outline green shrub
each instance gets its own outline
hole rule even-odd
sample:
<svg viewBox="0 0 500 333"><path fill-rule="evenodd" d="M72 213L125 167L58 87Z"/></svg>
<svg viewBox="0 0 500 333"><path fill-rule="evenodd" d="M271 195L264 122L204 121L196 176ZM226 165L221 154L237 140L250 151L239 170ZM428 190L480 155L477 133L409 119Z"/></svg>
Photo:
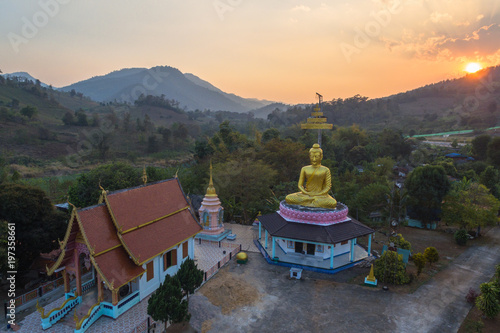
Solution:
<svg viewBox="0 0 500 333"><path fill-rule="evenodd" d="M463 246L465 246L467 242L469 236L466 230L465 229L461 229L457 231L456 231L454 235L454 238L457 244Z"/></svg>
<svg viewBox="0 0 500 333"><path fill-rule="evenodd" d="M412 256L413 261L417 268L417 276L420 275L420 274L425 266L426 262L426 260L423 254L421 253L416 253L416 254Z"/></svg>
<svg viewBox="0 0 500 333"><path fill-rule="evenodd" d="M468 320L465 327L466 328L466 332L478 332L480 333L484 327L484 324L481 320L477 321Z"/></svg>
<svg viewBox="0 0 500 333"><path fill-rule="evenodd" d="M477 307L486 317L491 318L495 318L500 312L500 303L498 299L498 290L494 284L495 283L483 283L480 285L481 295L477 297L476 302Z"/></svg>
<svg viewBox="0 0 500 333"><path fill-rule="evenodd" d="M437 262L439 259L439 255L437 249L434 247L427 247L424 252L424 256L427 262L429 262L432 267L432 264Z"/></svg>
<svg viewBox="0 0 500 333"><path fill-rule="evenodd" d="M397 236L393 236L389 238L389 241L395 244L396 247L399 248L412 251L411 250L411 244L409 241L405 240L402 234L397 234Z"/></svg>
<svg viewBox="0 0 500 333"><path fill-rule="evenodd" d="M410 282L410 278L407 273L405 265L403 261L403 257L395 252L391 251L386 251L380 258L375 261L374 268L374 273L377 279L381 282L397 284L405 284Z"/></svg>

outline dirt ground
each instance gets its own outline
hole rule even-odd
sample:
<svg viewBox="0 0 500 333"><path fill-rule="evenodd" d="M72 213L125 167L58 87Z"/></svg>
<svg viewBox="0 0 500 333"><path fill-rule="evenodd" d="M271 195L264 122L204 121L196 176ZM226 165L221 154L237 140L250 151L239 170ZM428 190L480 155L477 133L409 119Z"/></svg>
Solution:
<svg viewBox="0 0 500 333"><path fill-rule="evenodd" d="M208 298L209 301L214 305L220 307L223 314L227 314L236 308L252 305L262 297L257 289L236 275L226 270L222 270L219 274L208 283L200 288L199 292Z"/></svg>
<svg viewBox="0 0 500 333"><path fill-rule="evenodd" d="M449 233L408 228L400 228L403 234L419 252L429 246L434 246L440 251L441 261L433 267L426 266L428 279L417 280L407 289L390 286L389 291L383 291L380 285L376 288L365 286L359 279L367 275L368 268L355 267L333 275L322 274L304 271L301 280L290 279L288 268L267 264L259 253L249 253L249 262L245 265L239 265L232 261L194 295L190 299L191 324L194 329L203 332L271 332L300 331L333 332L335 327L347 331L392 332L414 332L416 327L420 327L422 332L456 332L471 307L465 301L465 294L469 287L477 285L492 276L494 269L491 263L498 261L500 241L500 229L493 232L494 239L488 240L488 236L472 242L466 247L458 247L454 244L453 235ZM378 234L376 241L382 241Z"/></svg>
<svg viewBox="0 0 500 333"><path fill-rule="evenodd" d="M497 333L500 329L500 315L493 319L483 318L481 313L475 306L469 313L467 317L464 321L458 332L459 333L463 333L476 332L478 331L474 330L476 323L480 321L484 325L481 331L483 333Z"/></svg>

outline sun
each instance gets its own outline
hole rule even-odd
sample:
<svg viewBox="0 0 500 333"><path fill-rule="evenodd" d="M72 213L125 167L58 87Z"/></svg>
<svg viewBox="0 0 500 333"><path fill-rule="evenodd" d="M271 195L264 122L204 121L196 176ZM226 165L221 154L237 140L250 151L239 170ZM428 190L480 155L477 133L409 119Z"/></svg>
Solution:
<svg viewBox="0 0 500 333"><path fill-rule="evenodd" d="M466 65L465 71L469 73L474 73L482 69L482 67L479 63L471 62Z"/></svg>

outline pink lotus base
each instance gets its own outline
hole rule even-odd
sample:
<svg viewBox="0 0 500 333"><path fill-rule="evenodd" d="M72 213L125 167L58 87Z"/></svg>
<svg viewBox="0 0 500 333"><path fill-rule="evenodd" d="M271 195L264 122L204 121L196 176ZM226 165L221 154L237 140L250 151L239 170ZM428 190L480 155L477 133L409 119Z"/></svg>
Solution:
<svg viewBox="0 0 500 333"><path fill-rule="evenodd" d="M306 208L298 209L294 208L282 201L280 204L280 209L278 212L284 219L290 222L294 222L318 225L329 225L349 221L348 214L348 207L344 205L339 203L338 208L334 209L308 210L306 206Z"/></svg>

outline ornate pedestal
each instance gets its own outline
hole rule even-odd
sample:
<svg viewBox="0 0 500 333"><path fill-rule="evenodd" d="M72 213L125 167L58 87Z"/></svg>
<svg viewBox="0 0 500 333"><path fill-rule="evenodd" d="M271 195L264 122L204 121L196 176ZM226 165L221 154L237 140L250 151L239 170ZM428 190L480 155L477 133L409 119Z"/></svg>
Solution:
<svg viewBox="0 0 500 333"><path fill-rule="evenodd" d="M348 207L345 205L339 202L335 209L331 209L311 207L307 207L287 204L284 200L280 204L280 209L277 213L286 220L290 222L304 223L325 226L345 222L351 220L348 217Z"/></svg>

